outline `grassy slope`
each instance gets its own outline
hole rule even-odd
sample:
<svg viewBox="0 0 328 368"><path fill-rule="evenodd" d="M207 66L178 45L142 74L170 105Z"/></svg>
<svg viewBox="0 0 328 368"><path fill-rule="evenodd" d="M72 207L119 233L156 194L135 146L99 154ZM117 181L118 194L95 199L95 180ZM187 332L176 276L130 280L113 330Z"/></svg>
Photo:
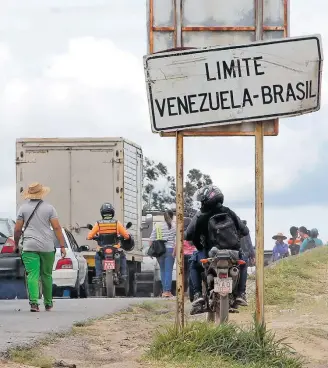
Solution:
<svg viewBox="0 0 328 368"><path fill-rule="evenodd" d="M182 335L177 334L174 329L170 329L157 335L149 353L149 357L167 365L165 367L182 367L199 368L204 366L213 367L218 365L223 368L236 368L243 367L247 368L270 367L302 367L302 363L291 354L287 346L280 342L276 342L274 336L269 332L264 334L264 344L259 342L258 336L261 326L253 326L248 329L241 329L235 326L210 326L205 323L199 324L189 324ZM275 264L265 270L265 304L278 306L285 305L295 307L298 303L324 293L328 294L328 286L326 282L328 271L328 247L322 247L295 257L291 257Z"/></svg>
<svg viewBox="0 0 328 368"><path fill-rule="evenodd" d="M287 258L279 262L273 266L265 270L265 305L292 305L309 297L317 296L321 294L328 293L327 277L328 273L328 247L321 247L294 257Z"/></svg>

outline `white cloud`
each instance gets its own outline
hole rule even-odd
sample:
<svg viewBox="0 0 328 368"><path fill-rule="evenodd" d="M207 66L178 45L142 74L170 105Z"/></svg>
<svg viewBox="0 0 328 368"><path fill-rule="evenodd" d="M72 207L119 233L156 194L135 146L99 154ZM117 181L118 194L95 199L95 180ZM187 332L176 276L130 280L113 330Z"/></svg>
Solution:
<svg viewBox="0 0 328 368"><path fill-rule="evenodd" d="M87 37L70 40L67 53L55 57L52 66L45 72L45 76L55 80L65 80L69 83L78 83L90 88L101 89L106 89L119 91L123 89L143 97L145 96L144 80L142 64L142 60L138 60L134 55L127 51L120 48L110 39L96 39L92 37Z"/></svg>
<svg viewBox="0 0 328 368"><path fill-rule="evenodd" d="M3 98L5 105L9 104L11 108L15 108L15 104L18 107L23 100L24 102L24 100L29 89L29 86L21 80L16 78L14 78L8 83L6 85L3 92Z"/></svg>
<svg viewBox="0 0 328 368"><path fill-rule="evenodd" d="M3 67L3 65L10 61L12 56L9 49L7 45L3 43L0 43L0 67Z"/></svg>

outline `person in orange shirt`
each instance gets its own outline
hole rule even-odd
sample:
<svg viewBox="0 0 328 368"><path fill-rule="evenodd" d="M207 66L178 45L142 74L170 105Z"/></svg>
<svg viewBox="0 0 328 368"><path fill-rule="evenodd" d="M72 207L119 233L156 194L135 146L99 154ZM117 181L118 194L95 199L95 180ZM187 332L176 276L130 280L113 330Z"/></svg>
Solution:
<svg viewBox="0 0 328 368"><path fill-rule="evenodd" d="M124 241L131 241L131 236L122 224L118 221L114 219L115 214L115 210L113 206L109 203L104 203L100 209L102 220L96 222L92 229L89 233L87 237L88 240L92 240L95 236L99 236L98 242L98 246L101 247L107 245L111 245L120 248L120 244L118 236L122 236L124 239ZM122 249L121 256L121 274L122 280L125 280L127 276L127 263L125 254ZM96 278L99 279L102 274L102 261L97 250L95 257Z"/></svg>
<svg viewBox="0 0 328 368"><path fill-rule="evenodd" d="M294 226L293 225L290 229L290 233L292 237L288 240L289 249L290 249L292 257L294 255L295 255L299 254L300 250L301 242L301 240L299 236L298 228Z"/></svg>

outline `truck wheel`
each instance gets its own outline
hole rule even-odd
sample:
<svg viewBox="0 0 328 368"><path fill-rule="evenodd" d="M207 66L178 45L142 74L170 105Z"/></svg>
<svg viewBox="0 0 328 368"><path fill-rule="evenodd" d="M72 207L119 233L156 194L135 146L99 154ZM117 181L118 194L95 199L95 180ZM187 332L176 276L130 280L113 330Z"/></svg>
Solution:
<svg viewBox="0 0 328 368"><path fill-rule="evenodd" d="M130 278L131 276L129 271L128 269L127 276L127 277L124 283L124 287L123 289L125 298L126 297L130 296L129 295L130 285Z"/></svg>
<svg viewBox="0 0 328 368"><path fill-rule="evenodd" d="M161 296L162 288L161 281L159 280L155 280L154 283L153 289L153 293L154 297L159 297Z"/></svg>
<svg viewBox="0 0 328 368"><path fill-rule="evenodd" d="M116 288L114 284L114 278L113 271L112 270L108 270L107 272L106 270L106 296L109 298L115 298L116 292Z"/></svg>
<svg viewBox="0 0 328 368"><path fill-rule="evenodd" d="M130 286L130 278L131 276L129 272L128 272L126 280L117 286L115 288L117 297L118 296L128 297L129 296Z"/></svg>

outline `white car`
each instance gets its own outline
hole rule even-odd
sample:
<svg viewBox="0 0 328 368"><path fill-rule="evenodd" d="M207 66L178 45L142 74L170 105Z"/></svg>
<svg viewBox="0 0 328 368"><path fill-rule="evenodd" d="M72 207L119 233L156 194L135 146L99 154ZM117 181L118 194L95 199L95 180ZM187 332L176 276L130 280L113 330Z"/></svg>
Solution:
<svg viewBox="0 0 328 368"><path fill-rule="evenodd" d="M87 298L88 294L88 267L86 259L83 256L80 248L70 231L65 228L61 228L64 236L66 251L66 257L62 259L59 244L56 238L56 252L52 275L53 277L53 296L62 296L66 290L70 292L70 298Z"/></svg>

